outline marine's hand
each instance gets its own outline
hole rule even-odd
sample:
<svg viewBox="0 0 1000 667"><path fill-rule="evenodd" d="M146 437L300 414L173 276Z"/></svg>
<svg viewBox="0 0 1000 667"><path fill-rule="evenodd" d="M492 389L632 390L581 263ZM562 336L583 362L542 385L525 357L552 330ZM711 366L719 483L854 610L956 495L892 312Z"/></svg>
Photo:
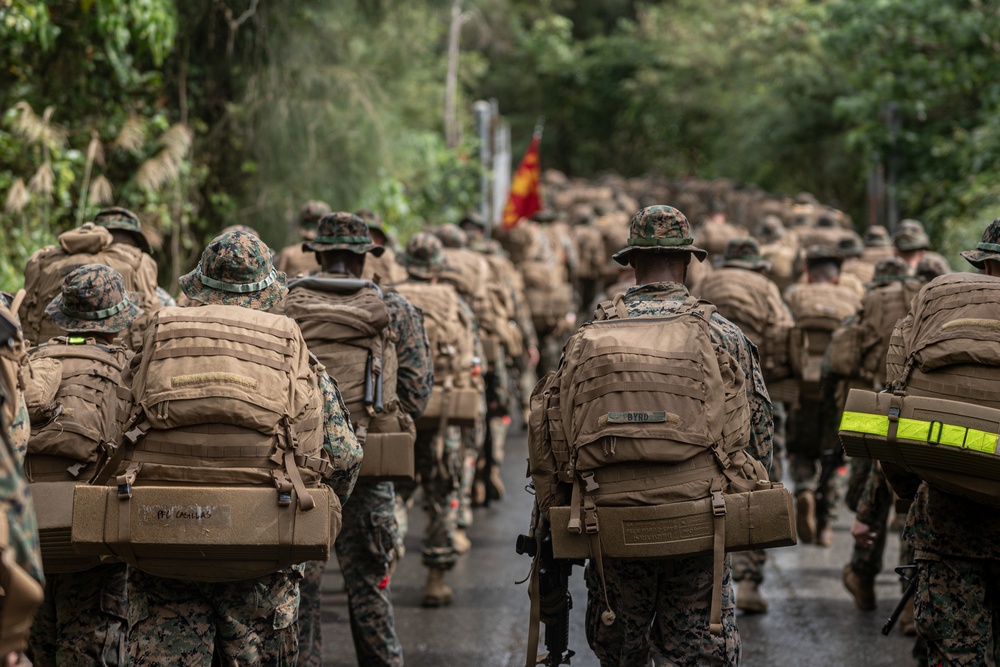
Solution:
<svg viewBox="0 0 1000 667"><path fill-rule="evenodd" d="M856 519L851 527L851 534L854 539L856 544L860 547L865 548L871 547L878 536L878 533L872 530L870 526Z"/></svg>

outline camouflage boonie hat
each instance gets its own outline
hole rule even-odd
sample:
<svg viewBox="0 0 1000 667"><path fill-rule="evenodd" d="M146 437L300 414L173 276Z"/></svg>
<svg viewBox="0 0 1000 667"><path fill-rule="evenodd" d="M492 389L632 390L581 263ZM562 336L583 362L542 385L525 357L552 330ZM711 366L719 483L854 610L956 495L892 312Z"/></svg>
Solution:
<svg viewBox="0 0 1000 667"><path fill-rule="evenodd" d="M979 269L983 269L986 260L996 260L1000 261L1000 219L995 219L986 229L983 234L981 242L977 244L976 249L961 252L962 256L974 266Z"/></svg>
<svg viewBox="0 0 1000 667"><path fill-rule="evenodd" d="M926 233L925 227L921 221L914 219L907 218L899 222L899 230L905 230L916 231L922 233Z"/></svg>
<svg viewBox="0 0 1000 667"><path fill-rule="evenodd" d="M240 224L235 224L226 227L221 230L219 236L228 232L239 231L245 232L257 237L260 238L259 232L255 229L249 226Z"/></svg>
<svg viewBox="0 0 1000 667"><path fill-rule="evenodd" d="M760 270L769 270L771 266L770 262L762 258L759 244L753 238L741 238L728 241L722 267L739 268L753 271Z"/></svg>
<svg viewBox="0 0 1000 667"><path fill-rule="evenodd" d="M315 236L318 223L324 216L331 213L331 207L323 201L311 200L301 207L298 217L299 234L306 240L312 240Z"/></svg>
<svg viewBox="0 0 1000 667"><path fill-rule="evenodd" d="M893 239L893 244L896 250L903 252L921 250L929 250L931 245L929 238L925 232L914 227L902 227L896 233Z"/></svg>
<svg viewBox="0 0 1000 667"><path fill-rule="evenodd" d="M141 223L137 215L130 210L120 207L103 208L96 216L93 221L96 225L109 229L116 229L128 232L135 238L143 252L150 253L150 243L142 231Z"/></svg>
<svg viewBox="0 0 1000 667"><path fill-rule="evenodd" d="M773 241L782 238L785 234L785 230L784 225L780 217L776 215L770 214L764 217L761 223L758 235L763 241Z"/></svg>
<svg viewBox="0 0 1000 667"><path fill-rule="evenodd" d="M916 268L916 274L924 280L929 281L939 276L948 274L952 272L950 265L944 257L936 253L927 253L919 261Z"/></svg>
<svg viewBox="0 0 1000 667"><path fill-rule="evenodd" d="M359 216L346 212L338 212L326 215L319 221L315 237L311 240L303 242L302 247L303 251L323 252L335 250L344 250L359 254L370 253L379 258L386 250L383 246L375 244L370 234L367 224Z"/></svg>
<svg viewBox="0 0 1000 667"><path fill-rule="evenodd" d="M822 245L812 245L807 248L805 256L807 263L816 263L826 261L835 261L839 265L843 264L844 258L837 249Z"/></svg>
<svg viewBox="0 0 1000 667"><path fill-rule="evenodd" d="M433 234L429 232L420 232L411 237L406 246L405 251L399 262L405 266L409 274L421 278L429 279L438 276L446 264L446 260L441 241Z"/></svg>
<svg viewBox="0 0 1000 667"><path fill-rule="evenodd" d="M909 265L901 259L896 257L888 257L879 260L875 265L872 284L879 284L905 280L912 277Z"/></svg>
<svg viewBox="0 0 1000 667"><path fill-rule="evenodd" d="M704 261L708 252L693 245L694 241L687 218L678 210L668 205L656 205L641 209L630 220L629 237L624 248L612 255L612 259L624 266L628 265L628 257L632 251L655 252L684 252L691 253L700 261Z"/></svg>
<svg viewBox="0 0 1000 667"><path fill-rule="evenodd" d="M836 246L839 253L845 258L858 257L863 253L864 249L863 242L857 234L852 232L839 239Z"/></svg>
<svg viewBox="0 0 1000 667"><path fill-rule="evenodd" d="M126 292L123 278L119 272L105 265L97 264L88 264L75 268L63 281L59 292L46 308L45 312L61 330L69 332L118 333L127 328L144 311L138 306L139 298L137 294Z"/></svg>
<svg viewBox="0 0 1000 667"><path fill-rule="evenodd" d="M865 247L887 247L891 245L892 241L887 229L883 226L875 225L867 228L864 234L863 240Z"/></svg>
<svg viewBox="0 0 1000 667"><path fill-rule="evenodd" d="M468 244L468 239L467 235L461 228L454 224L449 223L441 226L436 229L434 233L441 241L443 246L447 248L465 248Z"/></svg>
<svg viewBox="0 0 1000 667"><path fill-rule="evenodd" d="M214 239L205 249L198 265L193 271L181 277L179 281L182 290L190 299L206 304L235 305L262 311L268 310L287 293L286 275L273 268L270 249L258 238L241 230L222 234Z"/></svg>
<svg viewBox="0 0 1000 667"><path fill-rule="evenodd" d="M543 223L547 223L555 221L559 219L559 216L557 212L551 209L542 209L533 214L530 219L536 222Z"/></svg>

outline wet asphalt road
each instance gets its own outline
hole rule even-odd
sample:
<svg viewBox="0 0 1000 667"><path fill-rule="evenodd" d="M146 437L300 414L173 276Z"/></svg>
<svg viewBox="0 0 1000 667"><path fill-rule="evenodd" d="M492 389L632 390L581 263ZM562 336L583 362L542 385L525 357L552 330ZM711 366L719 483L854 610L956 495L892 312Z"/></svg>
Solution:
<svg viewBox="0 0 1000 667"><path fill-rule="evenodd" d="M526 585L514 585L528 574L529 560L514 553L514 537L528 528L532 498L523 490L526 454L525 434L516 428L511 431L503 474L508 493L505 500L477 510L470 534L474 549L461 559L446 581L455 589L455 602L447 608L426 610L419 607L425 572L420 561L420 537L424 520L418 505L411 512L411 531L406 540L407 553L392 581L397 626L408 667L523 667L529 614ZM860 613L841 584L841 569L850 557L849 513L843 509L832 549L806 545L770 551L763 590L770 601L770 612L762 616L739 616L744 667L852 666L879 667L910 667L916 663L910 656L912 640L895 631L888 639L878 632L899 598L897 579L890 566L877 580L878 611ZM324 578L324 664L328 667L356 666L341 576L333 559ZM573 666L594 667L600 665L586 643L582 622L586 596L581 569L575 568L571 583L575 607L571 627L571 648L577 652ZM898 540L891 539L886 564L896 563Z"/></svg>

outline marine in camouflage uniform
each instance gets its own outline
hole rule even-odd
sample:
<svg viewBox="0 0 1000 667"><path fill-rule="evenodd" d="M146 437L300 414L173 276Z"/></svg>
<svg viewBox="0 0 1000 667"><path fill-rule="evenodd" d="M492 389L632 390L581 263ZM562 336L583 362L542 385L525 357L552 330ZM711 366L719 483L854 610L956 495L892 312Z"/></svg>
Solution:
<svg viewBox="0 0 1000 667"><path fill-rule="evenodd" d="M897 494L904 498L914 497L904 528L904 538L913 546L918 570L918 585L914 600L917 633L926 643L928 664L952 667L968 667L1000 664L1000 539L1000 516L995 509L943 491L888 464L883 464L884 471ZM987 228L977 248L963 252L963 257L990 276L1000 276L1000 220L995 220ZM911 314L896 329L891 340L887 374L892 382L902 376L902 368L892 362L893 358L907 359L910 351L903 348L902 331L913 325Z"/></svg>
<svg viewBox="0 0 1000 667"><path fill-rule="evenodd" d="M313 252L304 248L302 242L289 244L279 252L274 263L276 269L283 272L292 277L310 274L319 268ZM307 242L315 238L319 219L331 212L329 205L322 201L310 200L299 211L297 231L303 241Z"/></svg>
<svg viewBox="0 0 1000 667"><path fill-rule="evenodd" d="M45 599L36 616L29 643L29 656L36 667L63 665L126 665L125 640L127 632L126 564L98 565L83 572L63 573L46 573ZM60 292L46 309L46 313L67 336L85 339L80 346L101 345L120 352L124 348L112 347L118 334L129 327L141 311L136 302L137 297L126 292L122 275L105 265L82 265L67 275Z"/></svg>
<svg viewBox="0 0 1000 667"><path fill-rule="evenodd" d="M742 650L735 615L730 559L726 557L722 591L713 591L713 558L711 554L659 560L605 559L604 570L608 603L618 616L610 626L600 620L606 607L596 566L589 560L585 574L588 591L586 629L588 641L604 667L649 665L651 649L667 664L683 667L738 666ZM613 256L617 262L637 266L637 283L646 272L656 270L632 254L664 254L664 260L675 257L704 259L707 252L693 245L688 221L681 212L669 206L653 206L641 210L631 219L628 245ZM747 452L767 466L771 465L773 425L771 407L755 347L734 324L716 313L711 318L710 334L712 342L728 352L745 371L751 424ZM682 282L686 267L664 261L658 269L675 269L677 280L639 284L629 288L622 298L630 316L670 315L678 310L690 294ZM710 612L713 595L722 595L722 635L710 634Z"/></svg>
<svg viewBox="0 0 1000 667"><path fill-rule="evenodd" d="M0 293L0 379L0 508L8 527L8 544L12 549L15 562L40 584L44 584L37 523L30 493L23 469L23 456L30 433L29 418L22 391L18 384L18 372L23 352L23 339L16 316L8 309L11 303L7 295Z"/></svg>
<svg viewBox="0 0 1000 667"><path fill-rule="evenodd" d="M357 484L349 501L343 508L343 527L334 545L347 590L351 630L358 662L362 665L400 667L403 663L403 653L395 628L389 577L397 564L399 535L395 514L395 493L392 481L372 482L362 479ZM384 297L397 352L398 368L396 392L404 411L415 419L425 408L434 382L429 347L420 312L400 294L389 292ZM375 244L364 221L350 213L335 213L321 218L315 239L305 243L304 247L315 252L321 268L315 275L322 278L360 278L369 255L382 255L382 246ZM301 599L299 618L299 666L318 667L322 664L321 582L324 562L306 562L305 575L300 585Z"/></svg>
<svg viewBox="0 0 1000 667"><path fill-rule="evenodd" d="M423 602L425 606L439 606L451 603L453 592L443 581L443 574L454 566L458 556L455 547L455 535L458 525L462 468L461 433L458 427L447 425L443 434L436 429L418 429L415 447L415 465L417 482L396 484L397 499L396 514L402 540L408 531L407 513L418 484L423 492L423 505L427 515L422 548L422 562L428 569L428 579L425 586ZM446 263L441 241L431 233L421 232L410 238L402 260L412 281L436 283ZM470 307L459 296L458 303L468 321L475 320Z"/></svg>
<svg viewBox="0 0 1000 667"><path fill-rule="evenodd" d="M234 582L195 582L157 577L129 568L129 625L128 650L131 664L137 667L186 665L209 667L214 651L222 664L295 665L298 653L297 624L302 566L296 566L266 576ZM201 304L235 305L264 312L272 308L287 293L284 274L273 270L268 247L251 234L239 231L222 234L208 245L197 268L181 278L181 288L192 301ZM356 482L363 455L335 384L325 372L318 377L324 400L324 430L323 447L332 462L334 473L325 481L345 504ZM201 280L204 276L223 288L210 287Z"/></svg>

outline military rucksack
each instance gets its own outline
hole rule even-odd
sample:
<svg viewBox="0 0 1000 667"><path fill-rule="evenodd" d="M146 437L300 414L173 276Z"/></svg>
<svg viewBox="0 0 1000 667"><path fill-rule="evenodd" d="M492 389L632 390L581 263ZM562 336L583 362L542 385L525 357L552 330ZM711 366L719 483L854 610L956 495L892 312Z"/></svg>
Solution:
<svg viewBox="0 0 1000 667"><path fill-rule="evenodd" d="M316 372L298 326L288 317L235 306L210 305L193 308L167 307L157 313L144 337L142 357L124 394L129 399L121 420L123 437L91 487L78 487L74 499L73 543L81 553L113 555L143 571L162 577L210 581L247 579L278 571L300 561L326 559L340 526L340 502L323 482L334 470L323 448L323 400ZM111 479L116 486L103 487Z"/></svg>
<svg viewBox="0 0 1000 667"><path fill-rule="evenodd" d="M25 266L25 289L27 296L19 310L25 338L37 345L63 333L43 311L59 292L64 278L75 269L86 264L101 264L113 268L122 275L126 290L137 293L143 312L121 336L120 341L134 350L141 341L142 333L153 313L162 306L156 294L157 280L155 261L138 248L122 243L115 243L111 234L107 229L88 223L79 228L68 231L59 236L59 245L46 247L33 254Z"/></svg>
<svg viewBox="0 0 1000 667"><path fill-rule="evenodd" d="M364 447L365 455L361 476L368 478L403 477L413 479L412 450L415 434L411 429L399 430L399 425L408 423L396 395L397 369L396 335L390 326L390 316L380 288L370 281L316 276L290 281L282 312L296 321L310 350L336 379L360 444ZM410 463L408 474L400 475L398 468L380 470L376 463L395 464L401 456Z"/></svg>
<svg viewBox="0 0 1000 667"><path fill-rule="evenodd" d="M711 613L712 632L720 632L721 590L725 549L752 542L759 548L795 543L790 494L778 484L771 483L763 466L744 452L751 434L745 374L735 359L712 341L710 317L715 308L692 297L670 315L630 317L622 300L603 303L593 321L585 325L568 340L560 368L542 379L533 391L529 424L529 470L534 483L539 511L550 520L554 555L558 558L593 558L601 573L603 557L654 558L700 553L714 553L716 594ZM756 532L751 536L745 528L752 523Z"/></svg>
<svg viewBox="0 0 1000 667"><path fill-rule="evenodd" d="M99 345L92 339L63 337L29 350L26 371L26 393L43 398L47 392L53 366L57 369L56 389L49 400L31 400L28 405L32 428L25 461L25 469L35 503L44 569L50 573L83 571L100 564L98 557L86 558L76 553L71 544L72 502L75 485L92 479L106 443L114 441L120 378L130 356L124 348ZM41 389L30 389L35 383L43 385Z"/></svg>
<svg viewBox="0 0 1000 667"><path fill-rule="evenodd" d="M572 286L563 277L563 272L552 261L542 260L533 260L521 263L519 267L524 279L526 297L536 331L541 335L558 327L574 309Z"/></svg>
<svg viewBox="0 0 1000 667"><path fill-rule="evenodd" d="M280 251L275 259L274 268L285 273L290 278L308 275L320 268L314 252L303 250L301 242L287 246Z"/></svg>
<svg viewBox="0 0 1000 667"><path fill-rule="evenodd" d="M417 422L418 429L437 428L446 422L463 426L474 426L480 415L481 380L473 377L475 365L472 323L459 306L459 295L451 285L425 282L407 281L393 287L422 312L434 368L434 385L427 407Z"/></svg>
<svg viewBox="0 0 1000 667"><path fill-rule="evenodd" d="M788 355L788 341L792 323L790 318L786 316L786 322L776 321L774 310L783 306L776 286L767 278L754 272L741 269L721 268L708 276L698 285L698 295L715 306L720 314L738 326L758 348L765 381L782 379L790 374Z"/></svg>
<svg viewBox="0 0 1000 667"><path fill-rule="evenodd" d="M480 338L487 361L492 365L502 363L501 348L507 335L506 328L509 317L505 307L502 287L494 276L488 260L477 252L462 248L444 248L448 268L441 273L441 280L454 286L460 295L472 309L479 325Z"/></svg>
<svg viewBox="0 0 1000 667"><path fill-rule="evenodd" d="M801 397L818 401L821 397L820 383L822 361L833 335L844 319L855 312L859 304L859 298L853 290L840 285L824 283L800 283L791 287L785 294L785 300L795 319L796 323L789 341L789 359L795 375L799 380Z"/></svg>

